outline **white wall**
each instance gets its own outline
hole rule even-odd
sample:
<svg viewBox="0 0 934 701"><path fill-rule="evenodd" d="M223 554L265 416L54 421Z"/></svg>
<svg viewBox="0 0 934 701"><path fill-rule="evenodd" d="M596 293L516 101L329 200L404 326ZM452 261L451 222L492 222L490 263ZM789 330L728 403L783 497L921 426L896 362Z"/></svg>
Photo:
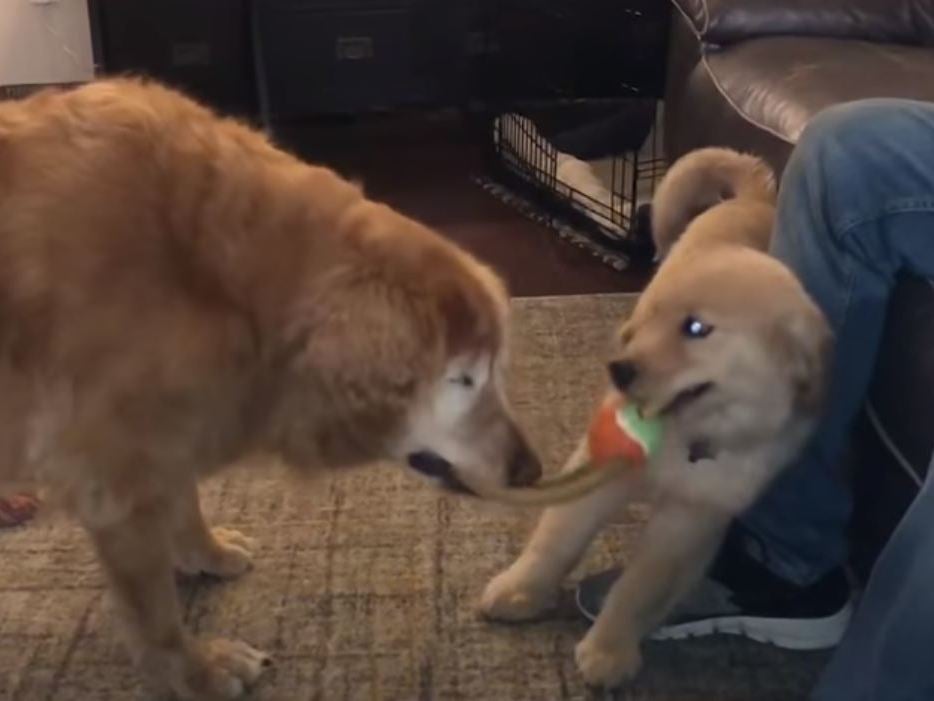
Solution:
<svg viewBox="0 0 934 701"><path fill-rule="evenodd" d="M92 79L94 70L88 11L86 0L47 0L41 3L34 0L0 0L0 85L18 85L77 82Z"/></svg>

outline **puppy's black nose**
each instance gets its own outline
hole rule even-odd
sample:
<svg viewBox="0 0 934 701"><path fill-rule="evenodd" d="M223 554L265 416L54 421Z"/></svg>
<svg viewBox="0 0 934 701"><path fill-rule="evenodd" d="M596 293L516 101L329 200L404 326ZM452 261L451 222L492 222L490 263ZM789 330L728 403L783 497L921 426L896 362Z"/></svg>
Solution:
<svg viewBox="0 0 934 701"><path fill-rule="evenodd" d="M627 361L614 361L609 364L608 369L613 384L619 391L624 391L630 386L637 376L637 370L634 363Z"/></svg>

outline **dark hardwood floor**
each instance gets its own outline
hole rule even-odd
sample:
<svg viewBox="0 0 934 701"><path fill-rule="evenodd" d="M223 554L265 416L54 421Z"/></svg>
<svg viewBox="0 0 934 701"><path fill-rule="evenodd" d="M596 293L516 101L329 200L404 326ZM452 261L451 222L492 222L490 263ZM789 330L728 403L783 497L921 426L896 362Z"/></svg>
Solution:
<svg viewBox="0 0 934 701"><path fill-rule="evenodd" d="M362 181L368 194L429 225L491 264L505 277L514 296L530 296L614 292L641 290L647 279L646 271L617 272L582 250L559 239L552 231L529 220L487 193L473 181L473 176L483 172L482 150L456 114L370 116L356 120L277 125L273 137L285 147L309 161L327 164L342 174Z"/></svg>

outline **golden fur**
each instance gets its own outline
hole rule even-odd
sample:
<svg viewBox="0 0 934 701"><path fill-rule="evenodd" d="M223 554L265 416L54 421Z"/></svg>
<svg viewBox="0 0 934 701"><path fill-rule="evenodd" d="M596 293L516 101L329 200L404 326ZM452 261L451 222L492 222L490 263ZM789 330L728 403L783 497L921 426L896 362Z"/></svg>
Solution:
<svg viewBox="0 0 934 701"><path fill-rule="evenodd" d="M495 483L535 479L538 464L510 416L499 381L507 311L506 293L494 273L425 227L363 196L360 190L325 168L310 166L274 147L260 134L155 83L114 79L0 105L0 481L38 479L88 530L112 585L134 657L150 677L185 698L233 698L259 674L266 656L241 643L196 641L181 626L172 570L235 576L249 567L249 539L235 532L207 528L198 504L197 479L251 452L274 452L299 469L352 465L386 458L402 460L413 450L453 451L454 467Z"/></svg>
<svg viewBox="0 0 934 701"><path fill-rule="evenodd" d="M663 262L620 332L620 352L610 369L617 386L646 413L662 416L666 426L662 448L645 469L627 471L624 476L577 502L546 510L522 555L488 584L480 606L490 618L516 620L537 616L553 603L562 578L574 567L597 531L633 498L650 498L655 506L638 549L611 590L597 621L575 650L578 667L587 683L610 688L634 677L640 666L640 643L705 572L731 519L749 507L779 472L793 460L817 422L824 386L831 333L825 319L791 272L766 253L774 216L773 196L766 196L773 178L762 161L722 149L706 149L689 154L672 166L653 204L654 221L661 224ZM574 469L589 457L584 441L569 459L564 470ZM668 225L698 210L704 212L684 221L685 231L672 231ZM714 203L710 192L723 190L739 196ZM708 456L697 464L690 464L689 454L702 449Z"/></svg>
<svg viewBox="0 0 934 701"><path fill-rule="evenodd" d="M674 163L654 194L652 212L652 231L656 250L660 258L665 257L690 223L702 213L721 203L731 203L752 212L756 203L761 203L760 212L773 208L775 197L775 178L770 168L764 162L752 155L738 153L729 149L712 147L703 149ZM771 224L767 227L717 227L722 235L730 236L737 232L742 236L756 237L750 241L755 249L766 250L771 231ZM727 210L717 209L725 215Z"/></svg>

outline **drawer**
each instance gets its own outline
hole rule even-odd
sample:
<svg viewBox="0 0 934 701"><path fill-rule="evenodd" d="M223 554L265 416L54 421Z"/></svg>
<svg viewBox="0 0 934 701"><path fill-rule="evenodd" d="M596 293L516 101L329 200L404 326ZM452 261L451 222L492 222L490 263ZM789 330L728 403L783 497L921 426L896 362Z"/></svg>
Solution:
<svg viewBox="0 0 934 701"><path fill-rule="evenodd" d="M188 91L221 111L248 114L256 112L253 60L250 43L249 13L246 0L162 0L157 3L99 0L91 5L99 32L101 58L105 73L130 73L147 75Z"/></svg>
<svg viewBox="0 0 934 701"><path fill-rule="evenodd" d="M294 13L313 12L350 12L384 10L398 10L409 9L425 2L425 0L261 0L263 7L274 11Z"/></svg>
<svg viewBox="0 0 934 701"><path fill-rule="evenodd" d="M416 13L407 7L372 10L332 12L310 11L307 6L295 6L265 5L259 16L259 38L266 76L271 114L279 118L293 118L312 114L353 112L366 109L376 109L421 102L428 98L427 65L421 50Z"/></svg>

